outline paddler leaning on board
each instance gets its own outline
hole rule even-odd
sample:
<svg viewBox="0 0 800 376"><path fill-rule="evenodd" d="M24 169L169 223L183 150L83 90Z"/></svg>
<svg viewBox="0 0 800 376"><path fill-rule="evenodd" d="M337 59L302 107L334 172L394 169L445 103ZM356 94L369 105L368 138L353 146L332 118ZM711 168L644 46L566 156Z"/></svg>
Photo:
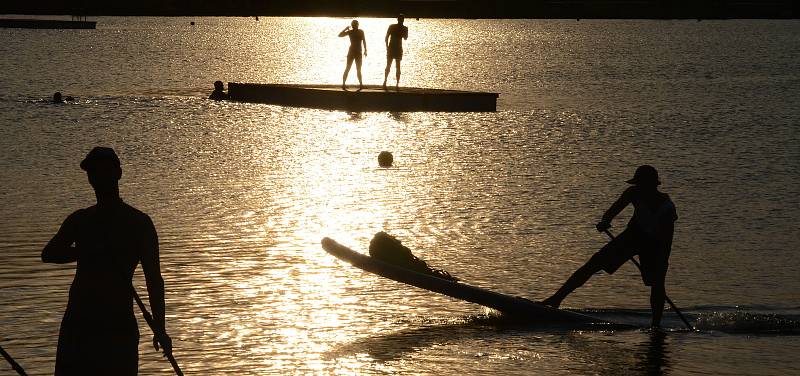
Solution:
<svg viewBox="0 0 800 376"><path fill-rule="evenodd" d="M665 289L665 280L674 231L674 223L677 219L676 208L668 195L656 189L660 183L657 170L649 165L642 165L636 169L633 178L627 181L630 185L603 215L596 227L599 232L607 232L611 225L611 220L630 204L634 205L634 213L628 224L626 229L597 252L581 267L572 275L556 293L541 303L557 308L568 295L583 284L595 273L602 269L611 275L623 264L636 255L640 257L642 278L645 285L651 287L650 301L652 313L652 326L659 328L666 296Z"/></svg>

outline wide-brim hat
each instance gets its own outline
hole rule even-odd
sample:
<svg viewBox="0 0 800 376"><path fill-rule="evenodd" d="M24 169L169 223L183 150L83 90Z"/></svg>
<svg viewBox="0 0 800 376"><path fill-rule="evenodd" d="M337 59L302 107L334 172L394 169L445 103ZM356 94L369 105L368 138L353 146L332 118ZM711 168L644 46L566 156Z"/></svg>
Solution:
<svg viewBox="0 0 800 376"><path fill-rule="evenodd" d="M661 183L659 179L657 170L653 166L647 165L642 165L637 168L634 174L634 177L626 181L627 183L637 185L660 185Z"/></svg>

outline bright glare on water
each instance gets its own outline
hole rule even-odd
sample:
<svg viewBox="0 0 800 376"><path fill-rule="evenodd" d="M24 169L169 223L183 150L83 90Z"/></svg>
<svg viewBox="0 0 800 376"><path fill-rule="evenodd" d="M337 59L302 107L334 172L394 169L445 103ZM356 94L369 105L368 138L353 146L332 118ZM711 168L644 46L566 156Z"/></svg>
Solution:
<svg viewBox="0 0 800 376"><path fill-rule="evenodd" d="M78 163L94 145L112 146L122 158L122 198L152 216L160 237L162 270L167 290L167 327L174 340L176 358L188 375L317 374L797 374L799 299L800 197L800 24L796 21L612 21L406 20L410 35L405 44L401 85L499 92L498 113L350 113L207 100L213 81L340 84L349 40L335 36L351 20L323 18L99 18L97 31L0 29L0 343L31 374L52 374L59 328L75 266L42 264L40 250L71 211L94 204L94 195ZM703 330L687 334L675 314L666 313L667 335L643 331L578 331L544 325L517 325L485 315L483 308L367 274L322 251L319 241L326 236L363 253L374 233L387 230L429 263L480 287L538 300L550 294L606 240L592 226L625 186L636 165L655 164L679 212L667 286L668 296ZM611 276L599 274L565 301L566 306L643 327L649 322L648 292L631 264ZM381 84L385 59L383 38L390 19L360 19L369 51L363 67L365 84ZM170 366L150 346L149 330L140 318L140 375L170 374ZM75 103L56 106L39 102L57 91L76 97ZM394 168L378 168L377 154L384 149L394 153ZM613 231L622 231L630 211L615 219ZM134 285L144 294L144 278L137 272ZM357 85L354 67L347 84Z"/></svg>

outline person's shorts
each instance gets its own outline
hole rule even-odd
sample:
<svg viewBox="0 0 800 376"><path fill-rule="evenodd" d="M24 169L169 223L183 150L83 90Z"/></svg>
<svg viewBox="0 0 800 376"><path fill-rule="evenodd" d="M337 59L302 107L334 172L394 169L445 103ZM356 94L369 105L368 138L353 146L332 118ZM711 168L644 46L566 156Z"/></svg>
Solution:
<svg viewBox="0 0 800 376"><path fill-rule="evenodd" d="M131 313L130 318L135 326L131 328L118 328L113 325L109 326L103 324L87 323L74 324L66 315L60 329L57 348L54 375L136 375L138 368L138 354L139 334L135 319Z"/></svg>
<svg viewBox="0 0 800 376"><path fill-rule="evenodd" d="M402 48L397 48L389 47L387 50L387 59L391 59L402 60L403 54L403 52Z"/></svg>
<svg viewBox="0 0 800 376"><path fill-rule="evenodd" d="M665 279L668 266L669 248L659 242L640 234L636 230L626 229L592 256L590 262L599 266L609 274L613 274L616 270L634 256L639 255L642 279L645 285L650 286L659 283L663 284Z"/></svg>
<svg viewBox="0 0 800 376"><path fill-rule="evenodd" d="M359 64L362 60L362 51L359 49L349 49L348 52L347 59L349 60L353 59L357 61Z"/></svg>

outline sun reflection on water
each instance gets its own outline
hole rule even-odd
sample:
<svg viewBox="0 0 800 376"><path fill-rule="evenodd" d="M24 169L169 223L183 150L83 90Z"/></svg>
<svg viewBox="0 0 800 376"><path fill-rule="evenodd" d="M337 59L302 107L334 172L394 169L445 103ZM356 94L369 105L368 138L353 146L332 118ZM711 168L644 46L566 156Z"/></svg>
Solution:
<svg viewBox="0 0 800 376"><path fill-rule="evenodd" d="M279 211L262 215L260 225L256 219L249 225L260 228L260 236L284 235L276 238L262 240L270 257L265 260L256 260L254 264L238 263L237 267L251 270L248 280L235 282L237 299L250 304L252 308L243 312L251 318L240 318L244 323L231 328L233 337L260 337L272 330L272 340L259 342L249 352L263 359L264 368L289 370L299 366L290 360L304 359L303 369L321 372L333 366L338 372L352 372L366 365L357 358L339 359L323 359L323 354L331 350L331 346L348 341L351 335L348 328L365 318L353 315L364 302L361 291L368 291L367 281L352 278L358 271L350 270L321 249L320 240L327 235L362 251L370 235L381 229L387 217L391 216L391 206L384 201L393 170L377 168L377 154L395 142L394 121L385 115L354 116L348 113L332 112L318 112L311 115L313 122L301 115L293 132L294 139L282 145L290 148L281 152L293 157L280 161L278 167L268 153L256 154L262 159L256 175L267 195L254 197L251 207L273 207L278 203ZM280 168L285 179L276 190L274 170ZM287 260L279 265L266 265L270 261Z"/></svg>

